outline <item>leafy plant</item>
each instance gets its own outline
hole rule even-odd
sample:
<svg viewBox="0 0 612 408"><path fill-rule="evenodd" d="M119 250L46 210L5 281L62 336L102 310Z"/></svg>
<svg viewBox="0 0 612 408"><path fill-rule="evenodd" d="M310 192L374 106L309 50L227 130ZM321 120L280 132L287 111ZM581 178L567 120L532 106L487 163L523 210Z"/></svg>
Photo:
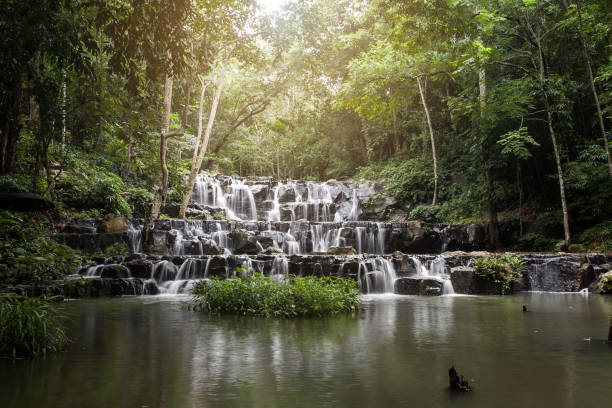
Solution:
<svg viewBox="0 0 612 408"><path fill-rule="evenodd" d="M281 281L256 273L251 275L242 268L238 271L242 276L231 279L225 280L216 277L208 281L200 281L195 285L193 290L194 296L193 309L213 313L227 313L268 317L328 316L343 313L351 313L357 311L359 304L359 294L358 283L353 280L336 277L301 277L289 276Z"/></svg>
<svg viewBox="0 0 612 408"><path fill-rule="evenodd" d="M68 340L56 309L48 300L40 298L26 298L22 300L9 298L0 301L0 357L6 357L13 358L43 355L49 352L58 351Z"/></svg>
<svg viewBox="0 0 612 408"><path fill-rule="evenodd" d="M0 212L0 285L27 283L37 283L59 278L66 274L72 273L79 263L79 258L71 249L58 243L44 234L41 226L32 224L14 214L7 212Z"/></svg>
<svg viewBox="0 0 612 408"><path fill-rule="evenodd" d="M129 253L128 249L125 244L124 244L120 242L117 242L109 246L104 250L104 254L111 257L116 256L127 256Z"/></svg>
<svg viewBox="0 0 612 408"><path fill-rule="evenodd" d="M605 252L612 249L612 221L606 221L586 230L580 234L578 241L582 243L590 250Z"/></svg>
<svg viewBox="0 0 612 408"><path fill-rule="evenodd" d="M440 206L426 205L418 205L410 212L409 217L412 220L420 220L425 222L434 223L439 222L440 220L438 215L440 210Z"/></svg>
<svg viewBox="0 0 612 408"><path fill-rule="evenodd" d="M600 293L607 294L612 294L612 274L607 274L600 280L599 285L598 283Z"/></svg>
<svg viewBox="0 0 612 408"><path fill-rule="evenodd" d="M522 275L525 271L525 261L521 258L514 255L507 254L501 257L490 257L488 256L480 258L475 261L475 266L474 270L475 276L488 280L500 286L501 295L512 293L513 289L513 284L520 282Z"/></svg>

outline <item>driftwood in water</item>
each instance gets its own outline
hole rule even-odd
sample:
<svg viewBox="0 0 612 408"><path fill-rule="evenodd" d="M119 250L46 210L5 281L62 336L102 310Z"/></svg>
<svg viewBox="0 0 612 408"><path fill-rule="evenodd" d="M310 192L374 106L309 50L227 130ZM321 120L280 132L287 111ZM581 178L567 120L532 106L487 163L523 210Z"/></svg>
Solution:
<svg viewBox="0 0 612 408"><path fill-rule="evenodd" d="M611 315L609 331L608 336L608 341L611 342L612 342L612 315Z"/></svg>
<svg viewBox="0 0 612 408"><path fill-rule="evenodd" d="M459 375L453 365L449 370L449 378L450 386L451 390L464 392L471 391L471 387L468 382L463 375Z"/></svg>

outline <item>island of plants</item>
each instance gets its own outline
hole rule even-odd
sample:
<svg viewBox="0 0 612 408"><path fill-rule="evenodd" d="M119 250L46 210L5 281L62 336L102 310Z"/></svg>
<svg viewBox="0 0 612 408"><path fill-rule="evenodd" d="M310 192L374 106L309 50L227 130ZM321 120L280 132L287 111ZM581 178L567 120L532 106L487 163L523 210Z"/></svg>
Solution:
<svg viewBox="0 0 612 408"><path fill-rule="evenodd" d="M354 280L336 277L317 277L313 276L301 277L290 276L280 279L255 273L229 279L214 278L210 280L203 280L196 283L193 290L194 298L192 306L194 310L212 313L225 313L266 317L318 317L357 312L360 304L358 283Z"/></svg>

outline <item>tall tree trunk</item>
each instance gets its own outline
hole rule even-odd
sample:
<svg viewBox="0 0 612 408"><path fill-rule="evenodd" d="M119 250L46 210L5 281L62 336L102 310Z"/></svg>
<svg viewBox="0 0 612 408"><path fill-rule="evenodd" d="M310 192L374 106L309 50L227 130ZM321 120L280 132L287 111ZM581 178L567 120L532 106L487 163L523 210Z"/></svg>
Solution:
<svg viewBox="0 0 612 408"><path fill-rule="evenodd" d="M582 22L580 0L576 0L578 14L579 28L579 34L581 41L586 65L589 76L590 84L598 115L601 134L603 139L609 168L610 177L612 178L612 160L610 155L609 146L602 113L598 95L595 87L592 69L590 56L587 49L583 26Z"/></svg>
<svg viewBox="0 0 612 408"><path fill-rule="evenodd" d="M487 159L485 162L486 169L484 175L486 190L486 195L488 219L489 241L489 249L493 251L499 249L499 228L497 212L494 200L493 183L490 166ZM483 117L486 106L486 72L483 66L479 70L479 92L480 116ZM489 158L490 154L488 144L483 147L486 149L486 157Z"/></svg>
<svg viewBox="0 0 612 408"><path fill-rule="evenodd" d="M23 98L23 73L19 72L14 83L13 89L9 91L5 100L8 101L0 106L0 115L4 122L0 131L0 174L9 174L13 172L16 164L16 157L17 145L22 125L21 117L22 115L21 111Z"/></svg>
<svg viewBox="0 0 612 408"><path fill-rule="evenodd" d="M552 113L544 85L545 75L545 69L543 53L540 38L532 31L532 33L538 48L539 68L539 85L544 99L547 116L547 122L551 139L553 145L557 169L558 175L563 217L565 243L566 247L570 242L570 234L568 212L564 184L563 174L559 151L553 125L553 120Z"/></svg>
<svg viewBox="0 0 612 408"><path fill-rule="evenodd" d="M436 205L437 198L438 178L437 160L435 142L433 130L429 112L420 77L416 78L420 94L425 113L429 130L431 144L433 161L434 171L434 189L433 196L432 205Z"/></svg>
<svg viewBox="0 0 612 408"><path fill-rule="evenodd" d="M188 181L179 212L179 217L184 219L187 206L191 197L197 174L200 168L207 149L215 118L224 82L225 75L231 52L230 50L224 60L220 74L219 81L213 101L204 137L204 140L199 148L197 159L191 169ZM201 94L199 115L198 136L198 140L200 139L202 127L203 101L206 86L202 80L202 90Z"/></svg>
<svg viewBox="0 0 612 408"><path fill-rule="evenodd" d="M162 204L165 201L168 183L168 170L166 161L167 149L167 136L169 132L169 126L170 120L173 85L173 75L172 77L171 67L167 70L164 91L164 96L162 122L160 137L160 151L159 156L161 167L161 174L160 178L149 213L147 216L143 229L146 244L150 242L150 233L154 220L158 218Z"/></svg>

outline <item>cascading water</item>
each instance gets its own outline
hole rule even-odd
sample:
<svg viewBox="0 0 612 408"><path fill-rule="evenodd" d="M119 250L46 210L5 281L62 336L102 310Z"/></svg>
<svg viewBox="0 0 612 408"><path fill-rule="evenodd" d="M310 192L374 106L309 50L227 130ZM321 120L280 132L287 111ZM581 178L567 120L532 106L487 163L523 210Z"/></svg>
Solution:
<svg viewBox="0 0 612 408"><path fill-rule="evenodd" d="M395 281L397 278L397 274L393 265L390 261L382 257L378 257L366 260L359 261L358 278L361 292L366 294L377 293L393 293Z"/></svg>

